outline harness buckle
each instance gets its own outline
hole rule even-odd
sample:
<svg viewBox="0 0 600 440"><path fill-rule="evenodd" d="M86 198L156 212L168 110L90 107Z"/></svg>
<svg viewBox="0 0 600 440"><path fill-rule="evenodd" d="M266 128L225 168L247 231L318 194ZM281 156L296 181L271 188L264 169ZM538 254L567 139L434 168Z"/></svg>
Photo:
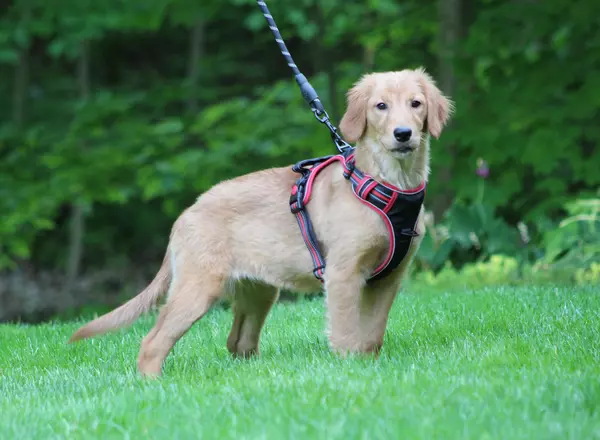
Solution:
<svg viewBox="0 0 600 440"><path fill-rule="evenodd" d="M414 237L419 236L419 234L414 230L409 228L405 228L400 231L400 234L405 236Z"/></svg>
<svg viewBox="0 0 600 440"><path fill-rule="evenodd" d="M313 167L333 157L331 154L327 156L321 157L303 160L298 162L292 166L292 170L297 173L301 174L303 178L307 177Z"/></svg>
<svg viewBox="0 0 600 440"><path fill-rule="evenodd" d="M356 188L356 194L362 199L366 201L368 201L369 194L370 194L374 187L368 188L374 181L374 179L370 178L368 178L361 184Z"/></svg>
<svg viewBox="0 0 600 440"><path fill-rule="evenodd" d="M303 197L304 199L304 191L305 179L299 179L294 187L295 191L293 190L289 200L290 208L292 213L295 214L303 210L304 208Z"/></svg>
<svg viewBox="0 0 600 440"><path fill-rule="evenodd" d="M346 170L344 170L343 175L346 179L350 179L350 178L353 173L355 169L355 165L354 161L348 161L350 162L346 162Z"/></svg>

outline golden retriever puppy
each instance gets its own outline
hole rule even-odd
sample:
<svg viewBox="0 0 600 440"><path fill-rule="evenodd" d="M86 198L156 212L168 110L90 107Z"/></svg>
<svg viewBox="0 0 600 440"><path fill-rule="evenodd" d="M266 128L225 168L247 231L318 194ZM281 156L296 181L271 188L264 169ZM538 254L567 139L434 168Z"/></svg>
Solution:
<svg viewBox="0 0 600 440"><path fill-rule="evenodd" d="M264 321L281 288L310 292L325 288L328 320L327 331L330 347L340 354L378 352L382 345L389 311L400 286L401 279L419 246L425 232L422 205L415 216L417 220L404 257L385 277L368 282L374 271L390 253L390 232L378 211L368 206L354 194L342 161L336 161L322 169L312 183L311 199L306 209L326 262L322 283L313 274L313 263L294 214L290 213L290 193L299 176L291 167L272 168L218 183L182 213L173 226L163 263L153 281L139 294L123 305L83 326L72 335L71 342L128 326L166 295L166 302L161 309L155 325L142 342L137 366L144 376L159 376L163 363L174 345L194 323L204 316L214 303L228 293L233 295L233 324L227 343L228 350L236 356L248 356L258 352L259 340ZM353 159L356 168L381 183L402 193L416 187L424 188L429 172L429 137L438 138L452 111L452 102L441 93L430 76L422 69L366 74L348 92L347 108L339 127L347 142L356 143Z"/></svg>

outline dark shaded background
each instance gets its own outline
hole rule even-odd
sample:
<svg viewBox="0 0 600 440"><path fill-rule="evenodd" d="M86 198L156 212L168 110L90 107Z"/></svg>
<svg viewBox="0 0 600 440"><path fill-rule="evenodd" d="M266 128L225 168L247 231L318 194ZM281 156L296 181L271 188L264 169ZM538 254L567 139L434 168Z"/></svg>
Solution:
<svg viewBox="0 0 600 440"><path fill-rule="evenodd" d="M172 222L183 208L217 181L255 170L334 152L326 129L313 120L254 0L147 0L143 2L77 0L3 0L0 4L0 116L0 320L41 320L63 311L78 311L86 304L114 304L143 285L158 269ZM564 281L600 281L600 198L600 155L597 146L600 135L600 2L556 0L407 0L403 1L277 0L268 4L297 63L318 90L331 115L338 121L344 109L344 92L362 73L424 66L456 103L457 113L440 140L432 143L433 172L428 192L429 232L414 269L434 275L445 267L454 270L504 254L516 260L523 280L534 270L561 270Z"/></svg>

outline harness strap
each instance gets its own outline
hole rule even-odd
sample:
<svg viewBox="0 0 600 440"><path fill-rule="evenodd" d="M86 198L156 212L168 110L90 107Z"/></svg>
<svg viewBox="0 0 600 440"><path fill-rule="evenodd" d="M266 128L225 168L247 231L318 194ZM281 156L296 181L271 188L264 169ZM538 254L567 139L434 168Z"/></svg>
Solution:
<svg viewBox="0 0 600 440"><path fill-rule="evenodd" d="M325 266L325 261L309 217L305 207L310 198L312 187L312 183L318 171L334 161L339 160L345 162L341 155L332 155L313 159L308 159L297 163L292 167L293 171L302 174L293 187L289 202L291 211L295 216L303 238L313 261L313 274L319 281L324 282L323 278Z"/></svg>
<svg viewBox="0 0 600 440"><path fill-rule="evenodd" d="M418 216L424 196L425 182L417 188L410 190L401 190L383 183L378 182L355 167L353 149L338 155L328 156L302 161L294 165L293 170L301 175L292 189L290 200L290 208L296 217L301 233L313 261L313 275L323 283L325 261L305 206L309 202L313 183L319 171L337 160L344 166L343 176L350 181L354 195L364 204L379 214L386 227L390 241L389 249L385 259L374 271L368 281L382 278L397 267L406 255L413 238L418 235L415 229ZM401 224L401 228L395 228L393 222ZM398 204L398 197L402 197L402 203Z"/></svg>
<svg viewBox="0 0 600 440"><path fill-rule="evenodd" d="M303 202L302 190L304 186L306 178L301 178L293 188L290 200L290 207L293 214L295 214L301 233L313 261L313 274L319 281L324 282L323 278L325 265L325 261L320 249L313 227Z"/></svg>

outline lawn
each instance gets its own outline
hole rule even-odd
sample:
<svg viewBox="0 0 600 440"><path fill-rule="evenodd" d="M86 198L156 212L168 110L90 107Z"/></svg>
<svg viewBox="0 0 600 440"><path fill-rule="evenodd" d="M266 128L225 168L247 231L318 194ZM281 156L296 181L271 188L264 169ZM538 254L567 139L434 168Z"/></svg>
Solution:
<svg viewBox="0 0 600 440"><path fill-rule="evenodd" d="M213 310L180 341L167 361L162 379L155 381L141 380L134 369L140 340L153 322L147 317L128 330L71 346L64 344L78 323L61 323L33 326L0 326L0 439L94 438L209 439L545 439L600 439L600 293L596 288L508 287L451 293L401 294L392 309L384 350L380 359L340 359L329 353L323 331L323 301L317 300L278 304L269 318L263 335L260 358L248 361L232 360L224 347L232 316L226 310Z"/></svg>

